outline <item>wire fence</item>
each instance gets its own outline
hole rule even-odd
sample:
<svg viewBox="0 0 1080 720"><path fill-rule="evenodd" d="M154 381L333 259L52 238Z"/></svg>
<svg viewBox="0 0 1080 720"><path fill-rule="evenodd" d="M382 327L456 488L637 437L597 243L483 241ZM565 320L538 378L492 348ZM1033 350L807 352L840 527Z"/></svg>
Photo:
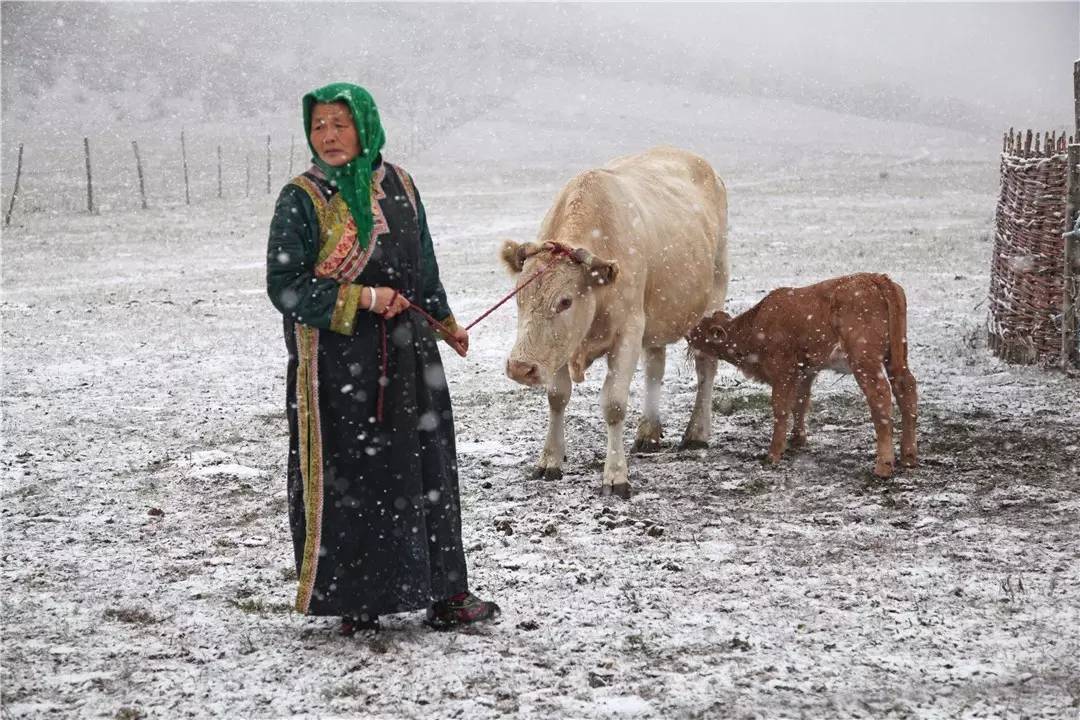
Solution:
<svg viewBox="0 0 1080 720"><path fill-rule="evenodd" d="M144 209L192 206L212 201L276 194L284 183L308 167L310 153L303 136L267 133L231 138L204 132L183 130L173 138L155 137L144 139L113 136L83 137L78 143L71 137L19 143L16 149L8 146L2 175L5 226L37 213L102 213Z"/></svg>

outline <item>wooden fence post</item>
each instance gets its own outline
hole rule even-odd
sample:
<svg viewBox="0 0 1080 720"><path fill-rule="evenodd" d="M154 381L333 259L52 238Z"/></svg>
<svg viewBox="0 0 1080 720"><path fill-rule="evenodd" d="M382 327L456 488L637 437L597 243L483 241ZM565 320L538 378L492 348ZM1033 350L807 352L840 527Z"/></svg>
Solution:
<svg viewBox="0 0 1080 720"><path fill-rule="evenodd" d="M1074 139L1076 143L1080 143L1080 59L1076 59L1074 63Z"/></svg>
<svg viewBox="0 0 1080 720"><path fill-rule="evenodd" d="M267 138L267 142L266 149L267 147L266 159L267 163L266 186L266 191L268 195L271 193L271 137L268 133Z"/></svg>
<svg viewBox="0 0 1080 720"><path fill-rule="evenodd" d="M88 212L92 214L94 213L94 209L92 189L92 179L90 153L88 138L84 137L84 145L87 181L87 194Z"/></svg>
<svg viewBox="0 0 1080 720"><path fill-rule="evenodd" d="M189 185L188 168L186 156L186 144L184 130L181 134L182 158L183 172L185 188L185 201L187 205L190 205L190 192Z"/></svg>
<svg viewBox="0 0 1080 720"><path fill-rule="evenodd" d="M217 147L217 156L218 164L217 168L218 172L218 197L220 200L223 196L222 187L222 150L220 144Z"/></svg>
<svg viewBox="0 0 1080 720"><path fill-rule="evenodd" d="M5 218L4 226L10 225L11 216L19 189L23 154L23 144L20 142L18 157L17 168L13 191Z"/></svg>
<svg viewBox="0 0 1080 720"><path fill-rule="evenodd" d="M137 172L142 209L147 209L147 205L144 182L144 176L139 153L136 141L132 140L132 144L136 162Z"/></svg>

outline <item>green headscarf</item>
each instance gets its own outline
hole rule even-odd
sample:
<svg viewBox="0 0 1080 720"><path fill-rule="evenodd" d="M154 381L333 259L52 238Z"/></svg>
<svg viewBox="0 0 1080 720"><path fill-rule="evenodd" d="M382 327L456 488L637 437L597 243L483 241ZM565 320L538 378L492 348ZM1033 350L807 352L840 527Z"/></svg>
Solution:
<svg viewBox="0 0 1080 720"><path fill-rule="evenodd" d="M332 83L308 93L302 99L305 132L315 163L338 188L342 195L356 224L358 241L365 250L369 244L374 222L371 209L371 194L372 166L385 142L385 136L374 100L368 91L359 86L347 83ZM317 103L327 103L343 101L350 109L360 141L360 154L344 166L338 167L329 166L321 160L310 141L312 107Z"/></svg>

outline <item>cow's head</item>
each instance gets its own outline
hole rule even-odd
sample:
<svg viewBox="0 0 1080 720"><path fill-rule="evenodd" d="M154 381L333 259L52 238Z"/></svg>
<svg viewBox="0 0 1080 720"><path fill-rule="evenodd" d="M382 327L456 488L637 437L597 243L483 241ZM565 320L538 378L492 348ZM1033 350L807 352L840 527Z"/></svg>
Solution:
<svg viewBox="0 0 1080 720"><path fill-rule="evenodd" d="M507 239L501 248L501 259L520 285L528 283L517 295L518 321L517 338L507 362L507 375L517 382L527 385L548 385L556 371L569 362L582 343L593 321L596 309L596 290L615 282L618 275L618 264L597 257L583 248L572 248L554 243L518 243ZM543 269L542 275L531 282L530 278Z"/></svg>
<svg viewBox="0 0 1080 720"><path fill-rule="evenodd" d="M692 349L717 358L724 358L728 354L729 346L728 342L730 326L733 319L731 315L723 311L718 311L710 316L703 318L690 332L687 336L687 341Z"/></svg>

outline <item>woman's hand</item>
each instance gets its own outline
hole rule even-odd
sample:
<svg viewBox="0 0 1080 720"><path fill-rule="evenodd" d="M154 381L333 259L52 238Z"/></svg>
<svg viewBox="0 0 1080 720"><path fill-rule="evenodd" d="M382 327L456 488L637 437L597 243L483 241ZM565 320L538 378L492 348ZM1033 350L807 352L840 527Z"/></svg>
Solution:
<svg viewBox="0 0 1080 720"><path fill-rule="evenodd" d="M458 327L451 336L452 341L450 344L461 357L465 357L468 351L469 345L469 340L468 331L462 327Z"/></svg>
<svg viewBox="0 0 1080 720"><path fill-rule="evenodd" d="M410 305L409 301L402 295L392 288L386 287L375 287L375 304L367 309L370 311L379 314L388 319L392 318L401 313L407 311Z"/></svg>

